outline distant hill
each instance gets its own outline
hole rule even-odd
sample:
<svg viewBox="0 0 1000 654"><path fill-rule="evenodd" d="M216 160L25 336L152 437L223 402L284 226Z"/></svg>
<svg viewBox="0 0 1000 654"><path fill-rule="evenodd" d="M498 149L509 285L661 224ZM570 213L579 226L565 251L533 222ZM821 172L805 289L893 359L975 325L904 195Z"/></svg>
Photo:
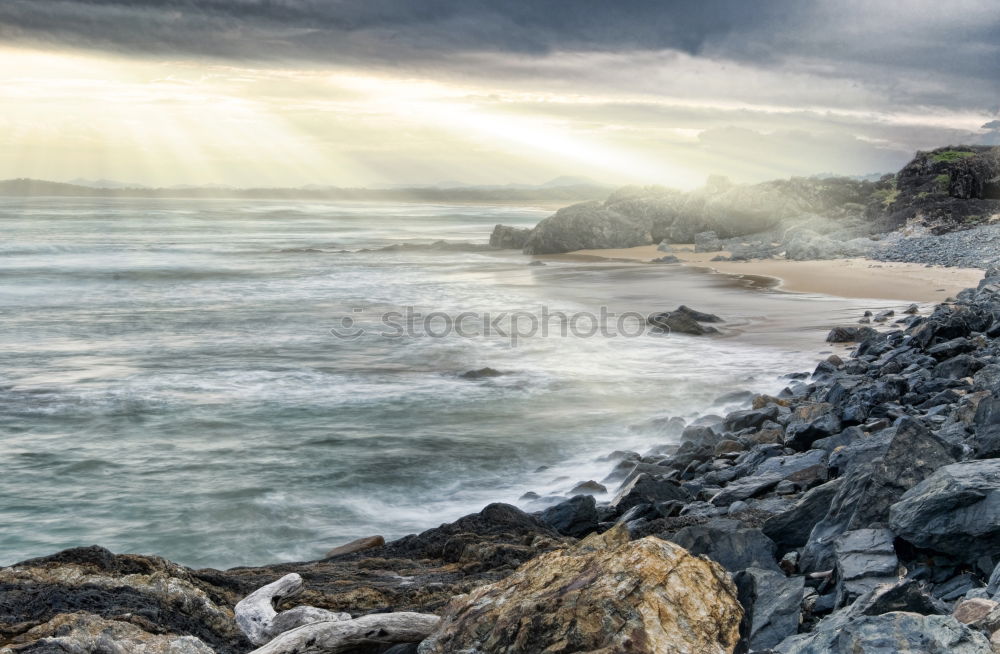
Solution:
<svg viewBox="0 0 1000 654"><path fill-rule="evenodd" d="M372 189L311 186L298 188L254 188L238 189L216 186L197 187L179 186L166 188L128 187L100 187L23 178L0 181L0 197L37 197L41 196L139 198L242 198L265 199L301 199L454 203L567 203L604 198L613 187L592 183L571 184L553 184L556 180L535 187L507 186L484 187L466 186L455 188L417 187Z"/></svg>

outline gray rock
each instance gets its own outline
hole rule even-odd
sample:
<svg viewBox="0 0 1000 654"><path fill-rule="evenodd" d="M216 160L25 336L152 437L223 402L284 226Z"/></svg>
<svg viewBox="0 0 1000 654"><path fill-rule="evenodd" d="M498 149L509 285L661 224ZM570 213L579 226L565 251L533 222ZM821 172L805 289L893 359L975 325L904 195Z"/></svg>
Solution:
<svg viewBox="0 0 1000 654"><path fill-rule="evenodd" d="M517 249L519 250L523 248L532 230L527 228L518 228L497 224L491 234L489 241L490 247L501 249Z"/></svg>
<svg viewBox="0 0 1000 654"><path fill-rule="evenodd" d="M541 521L550 526L562 535L580 538L597 529L599 517L594 496L581 494L554 506L544 510L539 517Z"/></svg>
<svg viewBox="0 0 1000 654"><path fill-rule="evenodd" d="M893 545L894 534L886 529L860 529L847 532L837 538L835 545L836 567L838 583L837 606L843 606L852 602L860 596L873 590L878 586L896 581L899 563Z"/></svg>
<svg viewBox="0 0 1000 654"><path fill-rule="evenodd" d="M621 514L639 503L652 503L673 500L690 500L689 494L674 481L659 479L647 473L641 473L623 486L609 504Z"/></svg>
<svg viewBox="0 0 1000 654"><path fill-rule="evenodd" d="M603 206L600 202L593 201L576 204L560 209L553 215L541 221L525 240L523 250L527 254L547 254L568 252L582 249L623 248L652 244L653 240L651 233L651 222L643 217L632 217Z"/></svg>
<svg viewBox="0 0 1000 654"><path fill-rule="evenodd" d="M758 529L752 528L740 528L738 521L726 519L716 519L706 524L685 527L678 531L670 540L683 547L694 554L706 556L717 562L731 572L735 573L751 567L780 572L775 556L775 544Z"/></svg>
<svg viewBox="0 0 1000 654"><path fill-rule="evenodd" d="M762 526L763 533L773 540L781 552L801 547L806 544L813 527L824 517L829 509L831 502L842 482L842 479L834 479L807 492L788 510L771 517Z"/></svg>
<svg viewBox="0 0 1000 654"><path fill-rule="evenodd" d="M661 313L651 314L647 319L647 323L663 330L669 333L676 333L692 335L701 335L714 334L718 333L718 329L700 323L685 313L677 312L663 312Z"/></svg>
<svg viewBox="0 0 1000 654"><path fill-rule="evenodd" d="M1000 555L1000 459L961 462L945 466L906 492L890 511L889 525L898 536L918 547L931 549L971 563L984 556L995 557Z"/></svg>
<svg viewBox="0 0 1000 654"><path fill-rule="evenodd" d="M743 636L749 643L750 650L765 650L775 646L798 631L804 587L804 577L787 578L784 574L772 570L750 567L734 576L740 601L746 613L747 630Z"/></svg>
<svg viewBox="0 0 1000 654"><path fill-rule="evenodd" d="M859 342L877 334L877 331L869 327L861 327L849 326L847 327L836 327L831 330L827 336L826 341L832 343Z"/></svg>
<svg viewBox="0 0 1000 654"><path fill-rule="evenodd" d="M936 615L926 616L904 612L890 612L875 616L861 616L849 621L838 628L791 636L773 649L779 654L993 654L993 650L986 636L957 622L953 617Z"/></svg>
<svg viewBox="0 0 1000 654"><path fill-rule="evenodd" d="M994 458L1000 456L1000 396L996 397L984 398L979 402L974 419L974 434L972 441L978 458Z"/></svg>

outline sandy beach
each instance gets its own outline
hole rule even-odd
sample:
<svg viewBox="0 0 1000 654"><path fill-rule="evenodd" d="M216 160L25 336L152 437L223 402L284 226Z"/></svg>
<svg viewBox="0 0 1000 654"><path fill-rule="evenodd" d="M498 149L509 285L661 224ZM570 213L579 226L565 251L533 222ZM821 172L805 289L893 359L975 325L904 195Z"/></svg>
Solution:
<svg viewBox="0 0 1000 654"><path fill-rule="evenodd" d="M799 293L817 293L842 297L927 302L939 302L965 288L976 285L983 275L983 271L976 268L927 267L923 264L884 262L860 258L807 261L794 261L782 259L757 260L748 262L710 261L714 257L728 252L693 252L693 245L677 245L672 253L659 252L656 245L629 248L581 250L549 258L590 258L621 261L647 262L670 253L679 258L683 265L708 269L713 272L730 275L745 275L775 278L778 290Z"/></svg>

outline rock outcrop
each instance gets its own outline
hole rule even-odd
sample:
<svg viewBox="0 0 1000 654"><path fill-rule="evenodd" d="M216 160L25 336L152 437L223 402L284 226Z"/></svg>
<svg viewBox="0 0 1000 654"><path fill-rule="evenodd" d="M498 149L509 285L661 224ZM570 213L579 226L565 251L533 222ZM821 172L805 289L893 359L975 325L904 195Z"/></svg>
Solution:
<svg viewBox="0 0 1000 654"><path fill-rule="evenodd" d="M504 652L508 654L534 654L538 652L613 652L697 654L731 654L737 645L742 612L733 583L718 565L690 554L678 546L651 536L630 542L628 531L621 525L604 534L590 536L575 547L551 552L529 562L502 581L479 588L466 596L456 598L445 610L440 628L418 647L420 654L449 654L457 652Z"/></svg>
<svg viewBox="0 0 1000 654"><path fill-rule="evenodd" d="M649 222L638 218L633 218L595 202L586 202L563 208L537 225L524 242L523 251L528 254L544 254L561 253L584 249L607 248L625 248L653 243Z"/></svg>

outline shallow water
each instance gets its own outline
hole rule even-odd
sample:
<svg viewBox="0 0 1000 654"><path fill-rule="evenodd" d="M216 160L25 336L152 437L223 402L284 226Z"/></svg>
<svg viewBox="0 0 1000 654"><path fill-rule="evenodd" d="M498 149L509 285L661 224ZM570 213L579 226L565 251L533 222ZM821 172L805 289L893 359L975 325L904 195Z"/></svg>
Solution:
<svg viewBox="0 0 1000 654"><path fill-rule="evenodd" d="M712 400L735 388L777 392L785 372L811 369L824 351L823 335L832 323L850 321L878 303L775 292L740 280L675 266L559 261L536 267L521 253L467 248L370 251L387 245L445 241L484 244L495 223L530 226L549 213L534 208L217 200L0 199L0 347L5 353L0 371L0 565L93 542L116 550L159 554L188 565L221 567L315 558L334 545L378 532L389 539L437 525L496 501L516 502L525 491L562 494L580 480L603 477L610 464L595 460L613 449L645 450L668 441L655 418L724 409ZM645 333L641 336L526 335L513 344L509 335L384 338L384 312L528 312L638 312L671 309L682 302L726 317L728 336L708 339ZM488 365L507 374L470 381L459 374ZM367 333L353 339L336 338L345 316Z"/></svg>

